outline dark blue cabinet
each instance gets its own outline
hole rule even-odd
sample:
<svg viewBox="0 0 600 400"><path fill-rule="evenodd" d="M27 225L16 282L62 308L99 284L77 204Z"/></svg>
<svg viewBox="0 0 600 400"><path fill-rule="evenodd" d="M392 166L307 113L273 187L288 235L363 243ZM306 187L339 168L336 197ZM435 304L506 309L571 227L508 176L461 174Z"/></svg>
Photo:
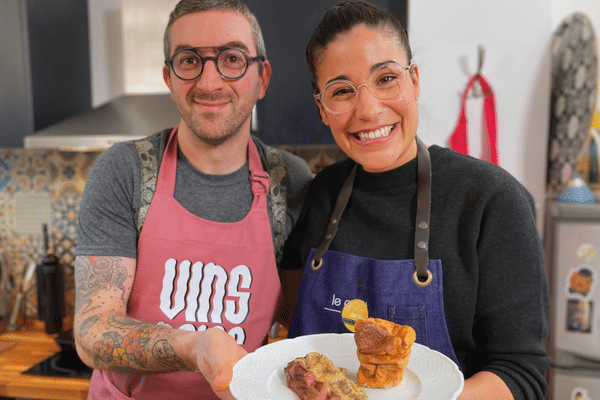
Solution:
<svg viewBox="0 0 600 400"><path fill-rule="evenodd" d="M0 85L0 147L22 147L24 137L38 130L72 115L91 109L91 96L87 0L13 0L0 2Z"/></svg>

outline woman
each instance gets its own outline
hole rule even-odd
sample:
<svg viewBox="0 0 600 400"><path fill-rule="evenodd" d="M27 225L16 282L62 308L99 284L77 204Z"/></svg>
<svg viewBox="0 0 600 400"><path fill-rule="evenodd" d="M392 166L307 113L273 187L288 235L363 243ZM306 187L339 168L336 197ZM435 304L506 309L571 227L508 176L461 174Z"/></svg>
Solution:
<svg viewBox="0 0 600 400"><path fill-rule="evenodd" d="M290 337L323 332L352 332L353 321L343 311L349 307L362 310L362 315L387 319L416 328L417 342L446 354L459 365L466 379L460 399L488 398L492 392L495 399L544 399L547 387L543 377L549 362L544 344L548 334L548 292L541 241L536 229L534 203L528 191L505 171L495 165L437 146L425 147L417 137L418 124L419 70L414 64L405 31L394 16L364 1L341 3L326 14L307 45L307 56L317 105L323 122L330 127L338 146L350 157L318 173L310 188L300 220L285 246L283 282L288 293L300 292L290 328ZM303 274L301 287L292 288ZM291 300L287 310L295 309Z"/></svg>

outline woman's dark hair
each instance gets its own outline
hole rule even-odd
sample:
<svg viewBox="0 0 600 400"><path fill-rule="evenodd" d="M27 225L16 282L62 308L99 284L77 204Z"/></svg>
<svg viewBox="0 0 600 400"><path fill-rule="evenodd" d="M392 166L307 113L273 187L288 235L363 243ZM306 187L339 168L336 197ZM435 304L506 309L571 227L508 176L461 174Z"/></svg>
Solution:
<svg viewBox="0 0 600 400"><path fill-rule="evenodd" d="M315 94L319 92L317 81L316 70L320 57L330 43L335 40L338 35L348 31L357 25L363 24L371 28L377 28L389 32L389 34L397 37L400 43L406 52L409 63L412 61L412 54L405 29L397 18L389 12L381 9L365 1L344 1L331 9L327 12L312 35L308 43L306 51L306 56L310 72L313 89Z"/></svg>

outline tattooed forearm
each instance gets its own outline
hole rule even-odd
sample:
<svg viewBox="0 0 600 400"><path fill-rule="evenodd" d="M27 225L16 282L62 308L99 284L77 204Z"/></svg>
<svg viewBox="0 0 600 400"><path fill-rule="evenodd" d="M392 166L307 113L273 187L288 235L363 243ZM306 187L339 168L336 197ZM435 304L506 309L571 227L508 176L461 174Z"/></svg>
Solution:
<svg viewBox="0 0 600 400"><path fill-rule="evenodd" d="M75 320L75 329L78 351L86 363L95 368L129 374L161 373L195 369L195 358L188 353L190 335L169 327L143 322L127 316L127 304L135 273L136 260L127 258L96 256L78 256L76 260L75 273L76 295ZM186 335L182 344L181 335Z"/></svg>
<svg viewBox="0 0 600 400"><path fill-rule="evenodd" d="M103 333L101 338L94 343L94 362L97 367L104 365L115 372L128 373L144 373L166 371L178 371L186 369L186 364L176 353L167 339L152 334L157 332L158 327L123 316L114 315L108 318L107 325L111 330ZM153 359L148 359L150 354ZM150 368L149 363L154 364Z"/></svg>
<svg viewBox="0 0 600 400"><path fill-rule="evenodd" d="M154 345L152 349L152 354L155 359L162 364L165 368L170 369L179 370L187 368L184 361L177 355L167 340L158 340Z"/></svg>
<svg viewBox="0 0 600 400"><path fill-rule="evenodd" d="M139 321L133 319L126 316L120 315L111 315L108 319L108 323L111 327L119 329L123 329L128 330L134 328L147 327L149 324Z"/></svg>
<svg viewBox="0 0 600 400"><path fill-rule="evenodd" d="M121 332L115 331L105 332L100 340L94 342L94 349L95 361L98 366L101 361L109 365L113 364L120 369L125 368L129 370L134 369L144 370L148 361L146 347L150 341L150 334L157 328L152 326L148 326L140 330L132 330L124 336Z"/></svg>
<svg viewBox="0 0 600 400"><path fill-rule="evenodd" d="M86 312L92 311L88 308L92 303L92 298L101 290L116 290L120 292L122 300L126 291L124 284L127 274L120 258L116 257L91 257L79 256L76 258L75 273L76 297L76 307L75 312L81 311Z"/></svg>
<svg viewBox="0 0 600 400"><path fill-rule="evenodd" d="M89 333L89 329L101 318L97 315L93 315L82 322L79 328L79 332L80 336L85 336Z"/></svg>

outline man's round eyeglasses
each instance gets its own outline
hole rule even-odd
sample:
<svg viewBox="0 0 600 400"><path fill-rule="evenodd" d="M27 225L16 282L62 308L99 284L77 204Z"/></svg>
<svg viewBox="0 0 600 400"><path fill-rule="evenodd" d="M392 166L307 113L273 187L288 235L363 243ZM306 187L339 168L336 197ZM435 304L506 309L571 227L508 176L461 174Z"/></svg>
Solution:
<svg viewBox="0 0 600 400"><path fill-rule="evenodd" d="M327 111L333 114L340 114L348 112L356 105L359 95L359 90L362 86L366 86L372 95L381 100L390 100L396 98L400 95L404 88L408 79L407 71L412 68L412 64L407 67L402 67L394 62L381 65L373 71L365 82L357 85L348 80L343 79L339 79L329 82L322 91L315 96L322 104Z"/></svg>
<svg viewBox="0 0 600 400"><path fill-rule="evenodd" d="M176 51L171 58L165 60L165 64L172 69L175 75L180 79L186 81L191 81L196 79L202 74L205 63L210 60L214 62L217 70L223 79L232 80L237 80L244 76L248 69L249 64L255 61L265 61L265 56L250 57L238 48L221 47L217 48L209 47L198 47L196 48L187 48ZM209 57L201 56L199 51L207 49L218 50L216 57Z"/></svg>

